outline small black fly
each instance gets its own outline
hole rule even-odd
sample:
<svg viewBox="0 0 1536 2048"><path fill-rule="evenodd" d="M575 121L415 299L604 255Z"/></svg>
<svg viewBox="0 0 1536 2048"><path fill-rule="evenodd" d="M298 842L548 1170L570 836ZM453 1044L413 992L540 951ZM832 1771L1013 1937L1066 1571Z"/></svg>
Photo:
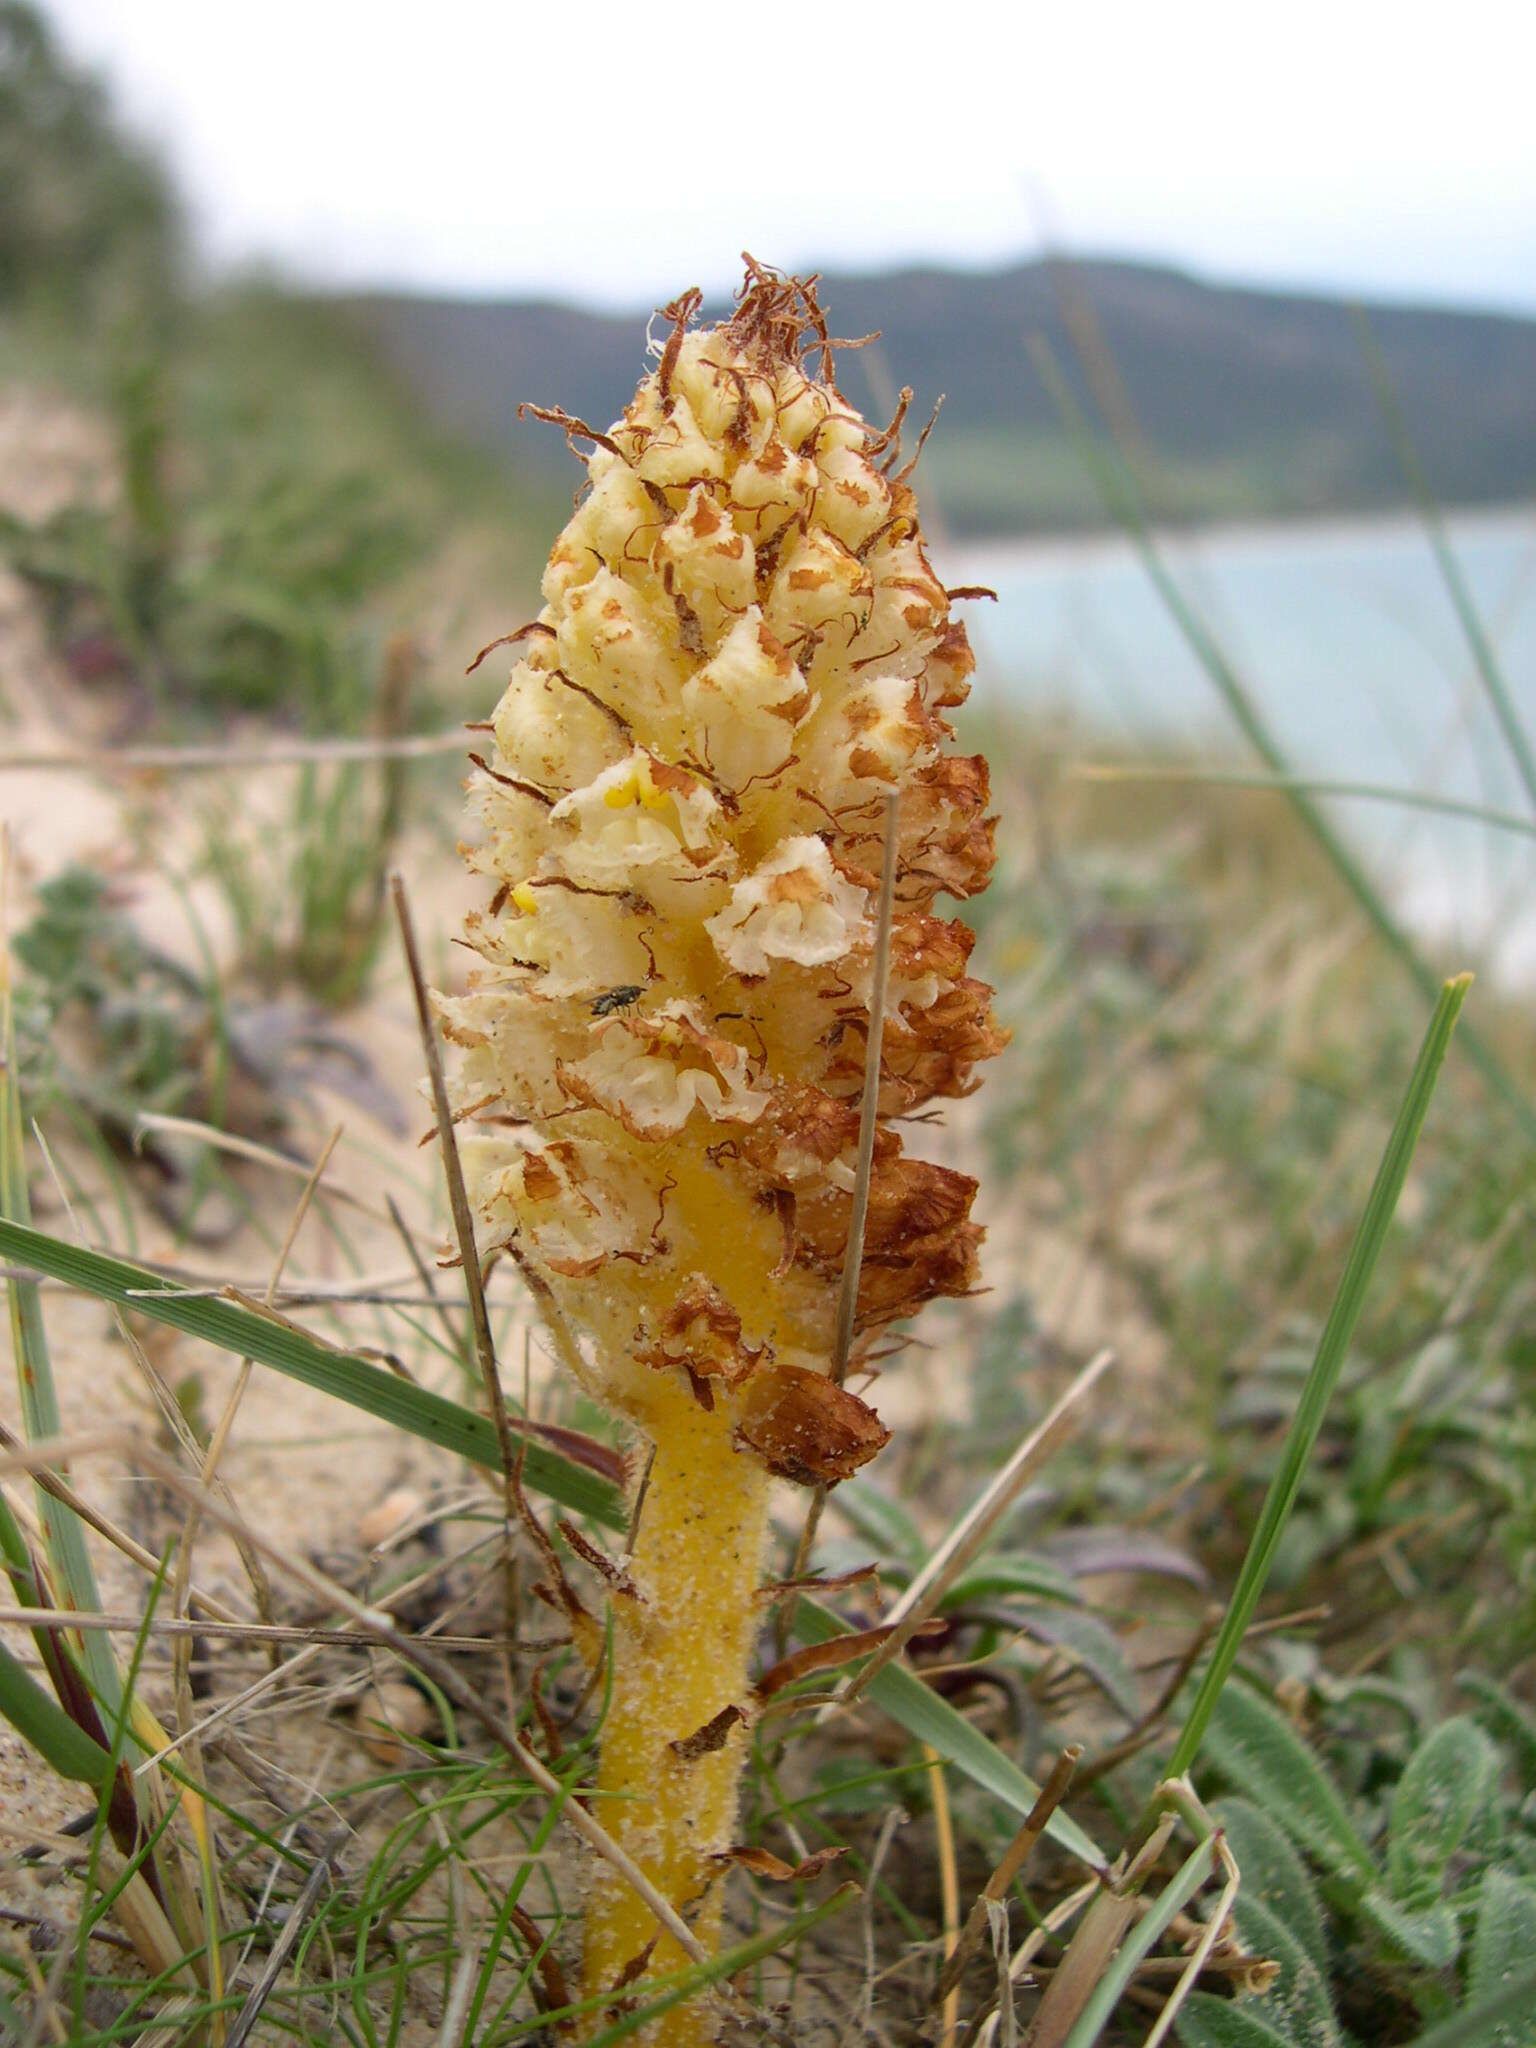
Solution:
<svg viewBox="0 0 1536 2048"><path fill-rule="evenodd" d="M597 997L591 1004L591 1013L596 1017L605 1017L629 1008L637 1002L643 991L641 985L624 985L610 990Z"/></svg>

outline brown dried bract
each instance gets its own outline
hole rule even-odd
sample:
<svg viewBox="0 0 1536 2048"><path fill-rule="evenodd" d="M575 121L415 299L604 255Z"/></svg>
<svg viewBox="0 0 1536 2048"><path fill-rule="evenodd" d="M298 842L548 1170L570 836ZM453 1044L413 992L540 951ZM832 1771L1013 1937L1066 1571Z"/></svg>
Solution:
<svg viewBox="0 0 1536 2048"><path fill-rule="evenodd" d="M733 1703L723 1708L689 1736L672 1741L668 1746L680 1762L689 1763L716 1752L724 1746L734 1728L746 1721L747 1715L742 1707Z"/></svg>
<svg viewBox="0 0 1536 2048"><path fill-rule="evenodd" d="M735 1430L737 1446L754 1451L774 1475L805 1485L833 1485L848 1477L879 1452L891 1435L872 1408L820 1372L783 1363L765 1366L739 1392Z"/></svg>
<svg viewBox="0 0 1536 2048"><path fill-rule="evenodd" d="M879 1648L891 1634L894 1624L882 1624L803 1647L780 1660L763 1673L754 1687L754 1695L759 1702L765 1701L787 1686L821 1670L839 1668ZM914 1629L911 1640L921 1641L935 1635L947 1633L949 1624L941 1619L930 1619Z"/></svg>
<svg viewBox="0 0 1536 2048"><path fill-rule="evenodd" d="M621 453L616 442L608 435L593 428L579 418L558 407L543 407L526 400L516 407L519 420L526 414L545 423L556 424L564 429L568 443L574 449L577 439L584 439L615 454Z"/></svg>
<svg viewBox="0 0 1536 2048"><path fill-rule="evenodd" d="M765 1347L744 1343L740 1316L726 1297L703 1276L696 1274L663 1320L654 1342L637 1347L638 1358L655 1369L679 1368L687 1374L696 1397L707 1410L713 1410L714 1399L710 1381L719 1380L729 1389L744 1383L765 1356Z"/></svg>
<svg viewBox="0 0 1536 2048"><path fill-rule="evenodd" d="M630 1575L611 1559L574 1524L565 1517L557 1518L557 1527L568 1544L604 1581L616 1595L632 1599L640 1597Z"/></svg>
<svg viewBox="0 0 1536 2048"><path fill-rule="evenodd" d="M756 1876L776 1883L809 1882L832 1863L849 1853L847 1845L830 1846L814 1852L799 1863L791 1864L763 1847L740 1845L718 1853L716 1860L736 1865Z"/></svg>

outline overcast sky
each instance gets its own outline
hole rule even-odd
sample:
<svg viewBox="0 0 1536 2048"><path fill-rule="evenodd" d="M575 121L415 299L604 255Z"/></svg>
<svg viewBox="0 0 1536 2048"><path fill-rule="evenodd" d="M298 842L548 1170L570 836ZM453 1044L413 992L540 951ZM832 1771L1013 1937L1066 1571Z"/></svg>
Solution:
<svg viewBox="0 0 1536 2048"><path fill-rule="evenodd" d="M201 249L216 264L265 257L310 280L490 295L546 292L609 305L653 303L688 283L733 284L741 247L782 266L876 266L911 258L981 265L1057 245L1166 260L1231 278L1536 310L1536 5L1527 0L1179 4L1181 0L1065 0L982 9L965 0L847 6L828 0L776 7L706 0L623 6L604 0L61 0L46 3L69 49L101 65L134 125L166 146L192 206Z"/></svg>

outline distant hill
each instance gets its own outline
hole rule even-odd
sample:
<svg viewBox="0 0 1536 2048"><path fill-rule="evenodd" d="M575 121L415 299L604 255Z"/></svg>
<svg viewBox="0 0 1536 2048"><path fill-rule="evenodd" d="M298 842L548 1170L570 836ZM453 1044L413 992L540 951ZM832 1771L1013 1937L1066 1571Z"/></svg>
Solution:
<svg viewBox="0 0 1536 2048"><path fill-rule="evenodd" d="M874 347L839 356L839 380L854 403L884 420L900 383L914 386L919 420L942 390L947 402L924 462L931 495L951 528L972 534L1099 524L1099 503L1026 352L1026 336L1043 333L1086 397L1089 388L1072 335L1098 353L1094 389L1146 459L1158 511L1171 519L1275 517L1379 508L1404 502L1403 478L1370 389L1348 306L1342 301L1212 285L1171 270L1109 261L1037 262L990 274L908 270L879 276L825 276L821 293L836 335L882 331ZM565 459L556 431L515 418L519 399L559 404L599 424L620 412L644 366L645 315L603 316L553 304L368 296L342 301L344 309L434 413L483 444L502 445L528 467ZM1448 505L1536 497L1536 320L1404 306L1378 306L1368 315L1434 490Z"/></svg>

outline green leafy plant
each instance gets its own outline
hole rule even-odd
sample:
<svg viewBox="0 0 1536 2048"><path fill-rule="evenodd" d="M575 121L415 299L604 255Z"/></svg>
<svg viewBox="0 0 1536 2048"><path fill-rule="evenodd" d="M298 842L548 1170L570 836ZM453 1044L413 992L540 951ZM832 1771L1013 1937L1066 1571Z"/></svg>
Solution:
<svg viewBox="0 0 1536 2048"><path fill-rule="evenodd" d="M164 295L175 267L179 240L178 210L165 175L144 149L130 141L114 118L100 84L69 67L40 11L21 0L0 3L0 192L0 306L36 300L72 318L109 312L126 282L139 298L146 278Z"/></svg>
<svg viewBox="0 0 1536 2048"><path fill-rule="evenodd" d="M0 515L0 549L43 597L55 642L82 681L138 687L164 712L214 718L233 709L275 711L300 718L312 731L354 731L363 705L367 638L359 614L367 599L402 572L421 538L364 470L329 474L277 469L281 448L264 447L260 468L247 449L228 469L220 442L186 448L192 430L174 425L174 364L135 357L117 366L107 392L117 440L118 501L104 509L70 504L37 527ZM240 431L240 422L214 422L202 429L212 436ZM173 493L166 479L172 453L179 476L192 471Z"/></svg>
<svg viewBox="0 0 1536 2048"><path fill-rule="evenodd" d="M302 764L294 780L285 816L276 824L208 809L203 865L219 886L235 927L238 976L252 988L295 985L327 1006L346 1007L363 995L387 928L385 877L405 810L405 763L387 757L376 763ZM398 635L385 649L373 721L375 735L386 744L404 735L417 656L409 636Z"/></svg>
<svg viewBox="0 0 1536 2048"><path fill-rule="evenodd" d="M1432 1520L1445 1528L1432 1569L1437 1584L1461 1585L1483 1557L1504 1550L1519 1577L1524 1575L1521 1531L1530 1525L1536 1464L1536 1426L1516 1396L1526 1369L1528 1346L1517 1321L1491 1321L1483 1309L1463 1325L1437 1331L1382 1366L1360 1354L1351 1356L1277 1561L1277 1581L1289 1588L1351 1586L1365 1576L1355 1559ZM1307 1363L1309 1330L1299 1320L1224 1402L1219 1419L1240 1447L1246 1469L1264 1471L1270 1462L1266 1433L1289 1406ZM1487 1301L1520 1287L1518 1238L1496 1247L1482 1294ZM1502 1632L1508 1619L1497 1604L1463 1604L1459 1625L1470 1633ZM1380 1605L1384 1591L1362 1587L1352 1597Z"/></svg>
<svg viewBox="0 0 1536 2048"><path fill-rule="evenodd" d="M134 1160L144 1188L162 1211L191 1223L207 1188L204 1173L183 1145L161 1134L139 1143L139 1119L146 1115L218 1120L268 1140L282 1133L285 1111L277 1097L251 1085L248 1075L236 1091L229 1086L232 1065L224 1008L216 990L176 958L149 942L102 876L71 866L40 886L33 918L14 938L17 1074L27 1116L61 1121L99 1153L114 1182Z"/></svg>
<svg viewBox="0 0 1536 2048"><path fill-rule="evenodd" d="M228 1230L236 1208L230 1199L203 1206L213 1175L204 1146L155 1122L156 1118L190 1119L268 1143L284 1138L293 1109L317 1083L349 1097L384 1123L395 1124L400 1113L364 1054L309 1009L257 996L258 976L233 993L150 941L112 887L95 872L71 866L39 887L34 916L15 937L17 1070L28 1119L58 1120L94 1148L115 1184L130 1170L142 1192L177 1224L213 1236ZM338 927L329 961L332 991L342 990L342 976L364 974L378 936L373 915L347 952ZM318 949L332 926L316 918L308 939Z"/></svg>
<svg viewBox="0 0 1536 2048"><path fill-rule="evenodd" d="M1193 2048L1284 2043L1289 2048L1316 2048L1355 2035L1370 2040L1403 2039L1419 2023L1462 2015L1466 2039L1511 2047L1536 2040L1535 2003L1519 2023L1506 2018L1482 2029L1475 2010L1532 1963L1536 1924L1536 1835L1529 1806L1536 1784L1530 1746L1499 1739L1486 1725L1514 1714L1528 1735L1523 1713L1502 1695L1495 1714L1456 1714L1405 1740L1400 1725L1366 1743L1368 1755L1353 1758L1358 1783L1353 1795L1281 1710L1246 1685L1233 1685L1220 1698L1205 1743L1209 1762L1233 1791L1210 1809L1227 1834L1244 1878L1235 1923L1248 1950L1278 1967L1272 1985L1235 2003L1196 1993L1179 2018L1180 2037ZM1358 1699L1349 1711L1356 1720L1368 1703Z"/></svg>
<svg viewBox="0 0 1536 2048"><path fill-rule="evenodd" d="M0 1487L0 1567L15 1597L34 1613L32 1637L49 1689L37 1684L10 1651L0 1656L0 1714L59 1775L86 1783L98 1796L89 1851L90 1889L102 1870L104 1890L123 1901L123 1921L143 1964L188 1986L222 1990L214 1854L201 1795L193 1787L177 1798L202 1871L201 1898L187 1882L166 1832L173 1813L158 1783L140 1785L127 1767L134 1748L157 1744L163 1732L136 1692L136 1671L145 1638L142 1628L129 1667L123 1671L104 1633L49 1624L50 1609L91 1617L102 1610L83 1520L70 1502L40 1485L36 1490L36 1538L24 1528L5 1490ZM11 1272L5 1284L22 1428L30 1443L58 1436L62 1420L36 1280ZM0 1226L27 1228L29 1217L9 961L0 954ZM187 1960L200 1932L206 1936L195 1969ZM146 1628L159 1588L158 1576L144 1619Z"/></svg>

